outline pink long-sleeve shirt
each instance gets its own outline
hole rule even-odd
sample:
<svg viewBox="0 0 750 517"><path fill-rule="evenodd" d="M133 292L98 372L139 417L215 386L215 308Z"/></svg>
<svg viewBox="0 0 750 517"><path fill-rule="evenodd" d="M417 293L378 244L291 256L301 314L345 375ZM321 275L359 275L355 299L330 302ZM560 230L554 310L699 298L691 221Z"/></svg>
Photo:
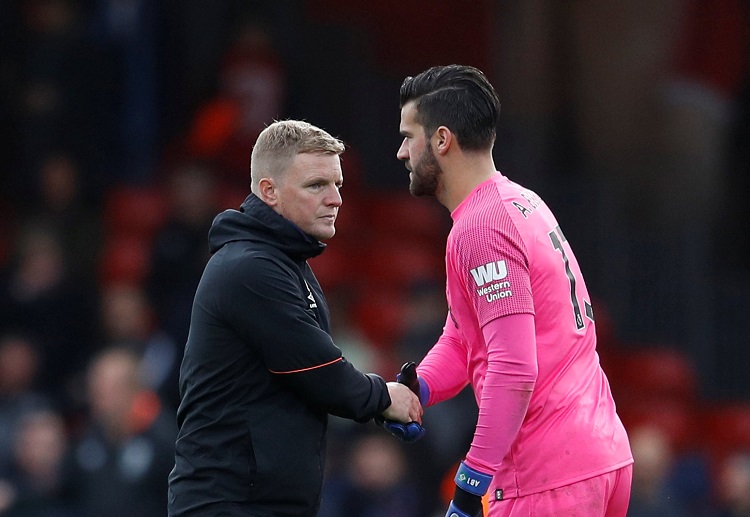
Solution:
<svg viewBox="0 0 750 517"><path fill-rule="evenodd" d="M552 489L608 472L632 463L630 447L596 351L596 333L589 294L574 255L552 212L537 195L498 173L480 185L452 212L453 226L448 238L446 257L448 316L442 335L417 368L430 390L429 406L453 396L470 382L479 407L477 428L465 461L471 468L494 475L490 490L494 499L517 497Z"/></svg>

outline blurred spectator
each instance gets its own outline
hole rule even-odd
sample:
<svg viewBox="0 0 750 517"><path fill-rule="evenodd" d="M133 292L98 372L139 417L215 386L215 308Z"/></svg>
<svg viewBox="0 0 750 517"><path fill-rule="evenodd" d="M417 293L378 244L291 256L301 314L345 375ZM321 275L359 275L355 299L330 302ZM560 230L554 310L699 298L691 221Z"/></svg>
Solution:
<svg viewBox="0 0 750 517"><path fill-rule="evenodd" d="M423 422L427 432L424 438L409 450L420 456L422 462L431 466L420 476L423 483L434 487L439 485L442 473L461 459L470 445L473 437L478 411L475 398L471 389L467 387L457 396L431 408L423 417ZM396 350L400 365L407 361L419 362L440 336L446 321L447 310L444 285L433 281L417 281L410 286L406 309L405 328L396 346Z"/></svg>
<svg viewBox="0 0 750 517"><path fill-rule="evenodd" d="M18 137L17 114L12 93L16 92L17 72L22 60L17 51L20 47L21 33L20 17L17 6L17 2L0 2L0 120L4 121L0 126L0 159L7 169L18 165L18 149L16 145L10 145ZM14 175L7 172L0 176L0 204L4 204L10 201L14 194L12 187L18 180Z"/></svg>
<svg viewBox="0 0 750 517"><path fill-rule="evenodd" d="M160 78L158 74L158 19L160 3L146 0L94 0L91 4L93 8L92 24L98 46L106 50L111 61L112 73L118 86L115 106L110 123L113 133L113 147L109 154L108 172L116 183L147 183L152 175L158 147L160 114L158 96Z"/></svg>
<svg viewBox="0 0 750 517"><path fill-rule="evenodd" d="M92 344L97 328L97 294L93 287L80 282L70 274L61 242L61 237L49 226L38 224L30 224L21 230L16 247L15 259L0 275L0 332L19 331L32 336L40 351L40 369L38 377L40 388L58 399L62 403L67 403L77 374L81 370L93 348Z"/></svg>
<svg viewBox="0 0 750 517"><path fill-rule="evenodd" d="M118 346L127 348L139 356L139 373L144 386L158 394L171 411L176 409L179 403L178 384L180 362L182 355L182 344L178 345L172 337L160 329L156 315L143 289L137 285L111 284L102 289L102 315L103 339L107 347Z"/></svg>
<svg viewBox="0 0 750 517"><path fill-rule="evenodd" d="M62 461L68 445L68 438L62 416L51 410L36 410L24 416L20 423L13 449L14 455L14 468L6 482L12 493L12 500L4 514L0 502L0 514L4 517L75 517L63 501L61 492L62 486Z"/></svg>
<svg viewBox="0 0 750 517"><path fill-rule="evenodd" d="M750 190L750 132L750 59L746 59L746 67L744 72L742 88L735 102L736 109L732 124L729 146L728 166L730 173L726 189L728 202L724 204L725 209L721 210L719 223L716 230L719 241L717 266L729 273L730 280L737 271L746 274L750 271L750 235L744 230L750 223L750 205L744 202L744 197ZM750 27L750 5L747 10L748 27ZM749 391L742 396L750 396Z"/></svg>
<svg viewBox="0 0 750 517"><path fill-rule="evenodd" d="M181 0L160 0L159 4L160 16L158 32L160 55L159 67L161 88L159 103L162 116L160 123L168 138L183 132L192 117L197 106L211 94L216 82L220 59L228 40L228 33L238 14L236 7L256 6L261 0L250 2L243 0L215 0L211 2L185 2Z"/></svg>
<svg viewBox="0 0 750 517"><path fill-rule="evenodd" d="M687 0L682 3L678 18L681 22L673 51L675 61L673 70L665 85L665 107L664 146L670 166L662 170L657 183L662 217L672 231L685 227L686 217L692 223L694 218L710 231L720 210L720 201L726 197L728 136L737 107L735 101L740 93L750 37L746 27L748 13L746 3L741 0ZM695 239L695 226L690 229L690 238ZM708 241L700 244L710 246Z"/></svg>
<svg viewBox="0 0 750 517"><path fill-rule="evenodd" d="M353 441L342 470L334 471L325 484L319 516L324 517L410 517L424 514L421 507L421 498L418 486L409 476L409 471L401 444L379 429L361 435Z"/></svg>
<svg viewBox="0 0 750 517"><path fill-rule="evenodd" d="M739 451L729 456L722 462L716 483L717 499L717 512L714 517L750 517L750 451Z"/></svg>
<svg viewBox="0 0 750 517"><path fill-rule="evenodd" d="M28 413L50 406L46 397L36 390L36 383L39 364L39 358L35 346L30 339L21 334L6 334L0 337L0 478L7 476L11 468L13 445L19 424Z"/></svg>
<svg viewBox="0 0 750 517"><path fill-rule="evenodd" d="M628 517L685 517L685 513L679 502L669 490L669 479L674 463L674 455L672 446L666 434L660 428L645 425L630 431L630 441L635 462L634 466L632 491L630 505L627 513Z"/></svg>
<svg viewBox="0 0 750 517"><path fill-rule="evenodd" d="M167 197L168 209L165 223L157 233L152 246L149 276L147 280L147 290L156 310L161 327L181 345L186 341L193 298L204 267L209 258L208 231L214 218L219 211L217 192L212 169L204 163L196 161L187 161L176 165L170 171L167 180Z"/></svg>
<svg viewBox="0 0 750 517"><path fill-rule="evenodd" d="M661 132L656 143L663 159L659 173L654 175L655 213L651 223L658 228L658 254L647 251L643 259L660 270L658 281L669 298L681 301L681 308L664 314L664 322L674 318L674 327L682 329L681 344L693 354L704 371L717 356L713 350L728 346L716 333L712 318L706 316L706 303L712 304L718 274L715 264L720 257L716 252L720 216L732 203L728 189L730 174L729 146L733 122L738 113L737 101L747 64L750 36L748 29L748 4L742 0L685 0L676 19L682 21L672 51L675 62L664 84ZM640 296L649 295L653 288L647 287ZM743 203L744 194L734 202Z"/></svg>
<svg viewBox="0 0 750 517"><path fill-rule="evenodd" d="M91 202L94 192L85 192L83 174L78 163L68 150L60 150L46 155L41 159L40 169L35 179L35 191L29 204L25 209L25 216L28 220L39 221L50 226L60 237L65 255L65 263L69 265L72 274L81 281L94 282L95 269L102 241L101 228L101 215L97 206Z"/></svg>
<svg viewBox="0 0 750 517"><path fill-rule="evenodd" d="M423 280L414 282L409 288L405 320L405 327L402 334L396 344L396 351L400 366L403 362L420 360L434 344L441 335L447 312L444 293L445 289L444 285L434 281Z"/></svg>
<svg viewBox="0 0 750 517"><path fill-rule="evenodd" d="M140 379L139 359L136 354L122 348L109 348L97 355L91 362L87 377L90 418L81 438L77 440L70 454L65 476L67 496L83 517L163 517L166 511L167 476L174 462L174 442L176 431L173 414L164 411L157 396L144 388Z"/></svg>
<svg viewBox="0 0 750 517"><path fill-rule="evenodd" d="M223 58L219 78L218 92L198 109L187 137L188 150L194 155L212 160L218 167L218 177L230 187L246 190L249 184L248 159L250 148L260 132L273 121L281 118L285 100L286 88L285 70L271 39L268 28L261 18L252 17L239 25L231 46Z"/></svg>
<svg viewBox="0 0 750 517"><path fill-rule="evenodd" d="M330 312L332 336L335 344L342 350L343 356L360 370L370 372L381 371L384 366L379 359L373 345L364 333L358 328L353 319L351 309L355 294L351 288L343 288L330 290L326 296ZM393 371L392 375L394 379L398 368L394 365L387 365L389 369ZM352 422L341 419L345 422Z"/></svg>
<svg viewBox="0 0 750 517"><path fill-rule="evenodd" d="M113 95L115 84L107 63L111 62L100 49L87 40L86 28L87 20L83 2L76 0L26 0L18 3L23 30L16 52L19 57L12 96L19 127L18 147L23 174L17 175L19 200L29 194L33 186L28 180L34 176L27 173L41 167L40 158L53 148L64 145L75 151L81 158L81 166L91 175L85 179L87 184L100 184L101 177L107 172L101 165L109 154L101 151L110 148L111 109L115 105Z"/></svg>

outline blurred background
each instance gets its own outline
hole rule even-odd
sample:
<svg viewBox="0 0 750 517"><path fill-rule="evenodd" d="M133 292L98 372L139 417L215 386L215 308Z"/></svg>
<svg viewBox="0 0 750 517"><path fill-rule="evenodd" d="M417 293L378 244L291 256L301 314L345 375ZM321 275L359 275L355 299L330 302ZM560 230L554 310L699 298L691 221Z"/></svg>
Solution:
<svg viewBox="0 0 750 517"><path fill-rule="evenodd" d="M463 63L481 68L496 86L503 106L494 157L499 171L539 193L555 211L584 271L594 302L601 359L632 441L636 462L631 516L750 516L750 187L750 3L744 0L502 0L427 0L366 2L341 0L1 0L0 5L0 367L0 516L164 516L167 475L172 466L178 369L194 290L208 256L206 234L216 212L238 206L248 193L248 157L257 133L274 119L299 117L345 140L343 205L335 237L323 255L311 261L331 304L335 340L355 366L393 379L403 360L419 360L440 333L445 314L443 252L451 218L435 200L410 197L407 172L394 155L400 145L398 91L403 78L437 64ZM375 426L332 420L328 475L320 516L441 516L450 495L453 471L469 446L477 412L472 394L467 392L425 413L426 439L406 447Z"/></svg>

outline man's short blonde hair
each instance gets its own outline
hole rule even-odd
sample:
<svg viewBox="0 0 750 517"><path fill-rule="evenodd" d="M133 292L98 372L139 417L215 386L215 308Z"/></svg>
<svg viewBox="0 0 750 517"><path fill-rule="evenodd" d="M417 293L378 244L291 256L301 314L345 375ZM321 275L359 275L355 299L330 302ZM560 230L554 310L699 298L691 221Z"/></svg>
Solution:
<svg viewBox="0 0 750 517"><path fill-rule="evenodd" d="M345 149L344 143L324 130L306 122L295 120L283 120L274 122L263 130L258 137L252 151L250 165L251 190L255 193L259 182L262 178L268 178L281 179L288 168L292 160L297 154L306 153L342 154Z"/></svg>

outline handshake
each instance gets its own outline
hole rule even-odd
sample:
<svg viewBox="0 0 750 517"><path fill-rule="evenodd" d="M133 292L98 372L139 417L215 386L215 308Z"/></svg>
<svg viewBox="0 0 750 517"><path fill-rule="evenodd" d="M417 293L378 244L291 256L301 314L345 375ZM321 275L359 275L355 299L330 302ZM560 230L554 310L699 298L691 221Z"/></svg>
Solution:
<svg viewBox="0 0 750 517"><path fill-rule="evenodd" d="M390 407L375 418L375 422L386 429L397 438L403 442L412 443L423 437L426 431L421 424L422 409L421 404L427 399L426 387L417 377L415 362L407 362L402 367L400 372L397 376L397 382L388 382L388 389L392 402ZM424 385L425 397L420 396ZM411 392L406 391L400 385L406 386ZM417 402L413 401L416 394Z"/></svg>
<svg viewBox="0 0 750 517"><path fill-rule="evenodd" d="M402 367L396 382L387 383L392 403L383 413L375 418L376 423L383 427L400 440L412 444L424 436L426 430L421 426L422 404L429 400L429 389L425 382L417 376L415 362L407 362ZM450 502L446 517L479 517L484 516L482 498L487 492L493 477L491 474L483 473L468 466L465 462L461 462L454 479L455 485L454 497Z"/></svg>

